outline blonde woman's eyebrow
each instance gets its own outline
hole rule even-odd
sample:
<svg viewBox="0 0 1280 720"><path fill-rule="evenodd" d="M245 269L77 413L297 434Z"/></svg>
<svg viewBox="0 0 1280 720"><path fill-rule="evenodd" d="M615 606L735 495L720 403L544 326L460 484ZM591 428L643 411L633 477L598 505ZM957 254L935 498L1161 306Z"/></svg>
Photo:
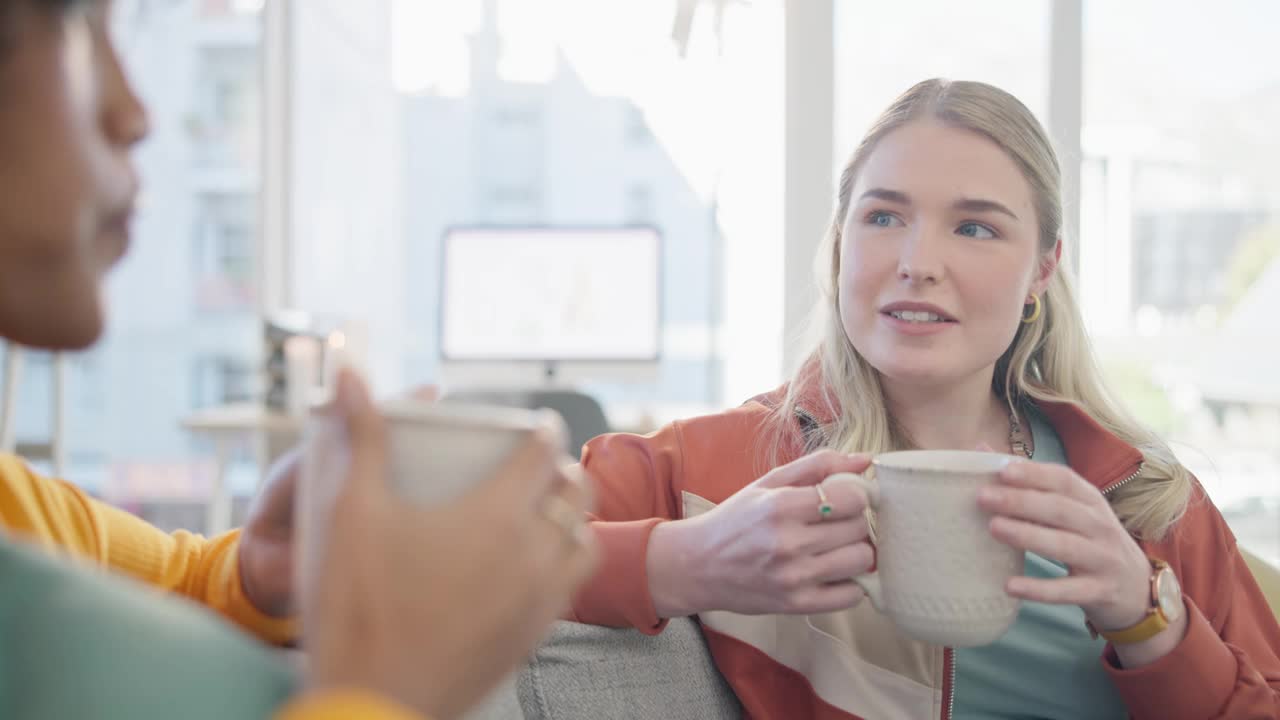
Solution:
<svg viewBox="0 0 1280 720"><path fill-rule="evenodd" d="M907 194L900 191L892 190L884 188L871 188L865 192L860 196L859 201L870 199L879 199L888 202L905 205L911 205L911 199Z"/></svg>
<svg viewBox="0 0 1280 720"><path fill-rule="evenodd" d="M1016 221L1020 218L1006 206L996 201L982 198L962 198L953 203L953 209L968 212L995 212L1007 215ZM870 199L877 199L887 202L908 206L912 206L912 199L908 194L901 191L878 187L869 189L860 196L859 201Z"/></svg>
<svg viewBox="0 0 1280 720"><path fill-rule="evenodd" d="M973 198L962 198L954 203L953 207L958 210L969 212L994 212L1003 214L1008 216L1016 221L1020 218L1005 205L992 200Z"/></svg>

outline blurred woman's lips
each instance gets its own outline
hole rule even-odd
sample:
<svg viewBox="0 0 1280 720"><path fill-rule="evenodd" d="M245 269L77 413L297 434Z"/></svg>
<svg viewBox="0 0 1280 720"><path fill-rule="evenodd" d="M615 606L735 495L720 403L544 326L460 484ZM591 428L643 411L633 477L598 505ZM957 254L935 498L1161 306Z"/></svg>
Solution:
<svg viewBox="0 0 1280 720"><path fill-rule="evenodd" d="M108 215L100 228L100 239L108 253L108 262L113 264L123 257L129 247L133 214L132 208L127 208Z"/></svg>
<svg viewBox="0 0 1280 720"><path fill-rule="evenodd" d="M105 207L112 208L107 212L100 230L101 234L110 251L109 261L113 264L125 254L130 243L132 222L139 199L141 186L139 176L130 159L126 157L117 168L119 172L108 186L114 190L108 197L110 203Z"/></svg>

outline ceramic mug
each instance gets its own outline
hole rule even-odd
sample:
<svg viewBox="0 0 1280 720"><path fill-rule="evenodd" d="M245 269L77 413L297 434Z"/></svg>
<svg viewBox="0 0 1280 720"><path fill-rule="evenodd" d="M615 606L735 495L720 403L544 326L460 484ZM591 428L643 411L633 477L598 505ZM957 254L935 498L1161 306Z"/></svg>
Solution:
<svg viewBox="0 0 1280 720"><path fill-rule="evenodd" d="M889 617L903 632L924 642L953 647L969 647L989 644L1004 634L1015 621L1021 602L1004 591L1008 580L1024 570L1024 552L996 540L989 531L990 515L979 508L977 496L979 488L996 482L999 471L1016 457L989 452L916 450L887 453L873 459L874 478L844 472L831 477L850 479L866 489L875 518L876 570L853 579L864 589L876 610Z"/></svg>
<svg viewBox="0 0 1280 720"><path fill-rule="evenodd" d="M427 505L445 502L493 476L511 456L541 428L551 428L566 446L568 435L559 416L552 412L498 406L437 403L403 399L379 406L388 431L388 481L395 492L409 502ZM326 414L313 414L306 423L296 519L300 557L298 572L299 587L309 587L313 579L325 528L348 468L348 449L342 419Z"/></svg>

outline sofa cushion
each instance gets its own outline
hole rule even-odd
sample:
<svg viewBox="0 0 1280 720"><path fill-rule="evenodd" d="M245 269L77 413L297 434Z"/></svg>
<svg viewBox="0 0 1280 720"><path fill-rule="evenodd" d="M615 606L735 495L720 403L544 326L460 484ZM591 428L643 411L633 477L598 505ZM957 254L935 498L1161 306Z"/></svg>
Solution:
<svg viewBox="0 0 1280 720"><path fill-rule="evenodd" d="M630 629L620 629L566 622L559 622L517 679L517 689L525 720L597 720L601 718L687 720L738 719L742 714L740 703L714 665L698 625L688 618L672 620L662 634L651 637Z"/></svg>

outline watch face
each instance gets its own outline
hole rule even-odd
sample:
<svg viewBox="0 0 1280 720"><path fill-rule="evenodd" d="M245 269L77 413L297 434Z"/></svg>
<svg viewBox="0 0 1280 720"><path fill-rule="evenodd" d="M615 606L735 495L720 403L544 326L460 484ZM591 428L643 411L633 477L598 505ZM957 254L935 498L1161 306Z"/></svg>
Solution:
<svg viewBox="0 0 1280 720"><path fill-rule="evenodd" d="M1159 573L1156 580L1157 601L1161 611L1169 622L1173 622L1179 619L1183 610L1180 586L1176 577L1172 570L1164 567Z"/></svg>

